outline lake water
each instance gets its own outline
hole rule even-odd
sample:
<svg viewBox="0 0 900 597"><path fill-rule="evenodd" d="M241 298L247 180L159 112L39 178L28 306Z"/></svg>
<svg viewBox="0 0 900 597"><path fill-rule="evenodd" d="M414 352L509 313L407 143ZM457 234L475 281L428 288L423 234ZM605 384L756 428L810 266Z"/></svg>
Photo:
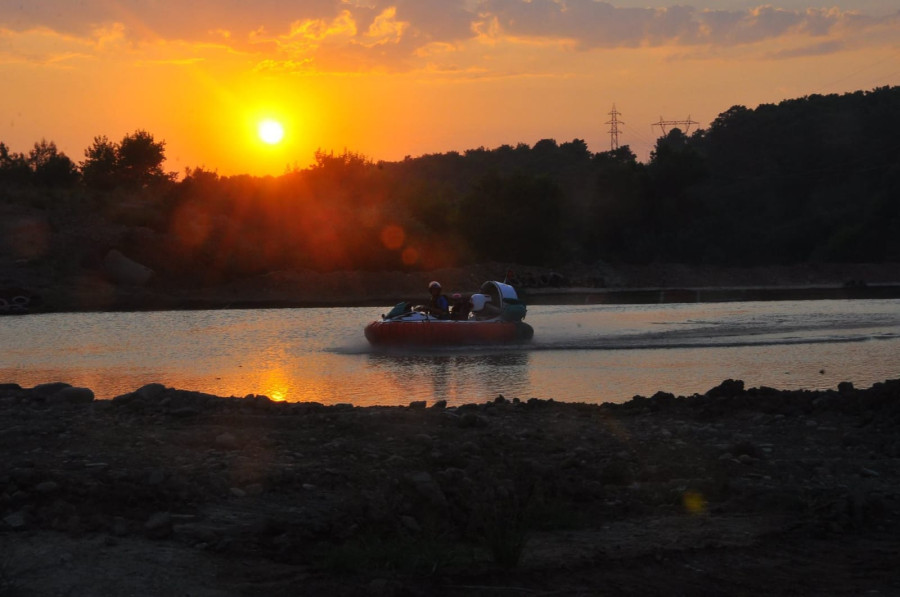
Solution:
<svg viewBox="0 0 900 597"><path fill-rule="evenodd" d="M534 342L524 347L471 348L386 352L370 349L363 336L363 327L389 308L351 308L40 314L0 318L0 382L15 382L25 387L56 380L93 389L98 398L111 398L152 382L225 396L263 394L279 400L366 405L402 405L414 400L447 400L450 405L491 400L500 394L525 400L532 397L595 403L625 401L637 394L648 396L661 389L679 395L702 393L728 378L743 379L748 387L828 389L845 380L864 388L884 379L900 378L900 299L643 305L530 306L526 320L535 328Z"/></svg>

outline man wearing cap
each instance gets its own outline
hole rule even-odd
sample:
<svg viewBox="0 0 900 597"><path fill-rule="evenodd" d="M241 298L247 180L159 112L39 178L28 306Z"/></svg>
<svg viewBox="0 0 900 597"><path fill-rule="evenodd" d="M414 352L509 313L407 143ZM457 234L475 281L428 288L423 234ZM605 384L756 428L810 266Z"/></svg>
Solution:
<svg viewBox="0 0 900 597"><path fill-rule="evenodd" d="M441 286L439 282L435 281L431 281L428 286L430 295L430 302L427 309L428 313L440 319L447 319L449 316L449 302L446 296L441 293Z"/></svg>

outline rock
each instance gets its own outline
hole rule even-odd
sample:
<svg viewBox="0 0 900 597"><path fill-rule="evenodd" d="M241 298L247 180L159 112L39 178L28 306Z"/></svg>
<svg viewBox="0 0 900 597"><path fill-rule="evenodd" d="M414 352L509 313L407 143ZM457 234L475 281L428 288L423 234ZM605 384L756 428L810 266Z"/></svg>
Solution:
<svg viewBox="0 0 900 597"><path fill-rule="evenodd" d="M412 401L414 402L410 402L409 407L411 409L422 409L426 408L427 404L427 401Z"/></svg>
<svg viewBox="0 0 900 597"><path fill-rule="evenodd" d="M420 533L422 530L422 528L418 522L414 517L407 515L401 515L399 519L403 526L408 530L414 533Z"/></svg>
<svg viewBox="0 0 900 597"><path fill-rule="evenodd" d="M744 382L740 380L727 379L717 386L707 391L705 396L710 398L733 397L743 394L744 390Z"/></svg>
<svg viewBox="0 0 900 597"><path fill-rule="evenodd" d="M431 449L434 443L434 439L428 434L421 433L414 436L413 435L412 442L426 449Z"/></svg>
<svg viewBox="0 0 900 597"><path fill-rule="evenodd" d="M27 526L27 517L25 511L18 511L8 515L3 518L3 522L11 529L15 531L24 530Z"/></svg>
<svg viewBox="0 0 900 597"><path fill-rule="evenodd" d="M459 417L458 422L459 427L464 428L470 428L483 427L487 425L487 420L472 412L465 412Z"/></svg>
<svg viewBox="0 0 900 597"><path fill-rule="evenodd" d="M153 401L158 399L165 392L166 388L163 384L157 383L150 383L152 384L147 384L137 389L134 393L136 397L144 400Z"/></svg>
<svg viewBox="0 0 900 597"><path fill-rule="evenodd" d="M62 390L71 387L70 384L62 382L52 382L50 383L40 384L32 388L32 392L42 397L47 398L56 394Z"/></svg>
<svg viewBox="0 0 900 597"><path fill-rule="evenodd" d="M153 270L127 257L116 249L112 249L105 255L103 263L105 272L116 283L134 286L143 286L155 275Z"/></svg>
<svg viewBox="0 0 900 597"><path fill-rule="evenodd" d="M215 444L217 448L230 450L237 448L237 439L233 434L229 433L224 433L217 436L215 440Z"/></svg>
<svg viewBox="0 0 900 597"><path fill-rule="evenodd" d="M111 531L114 536L119 537L125 537L128 533L128 525L125 519L121 517L115 517L112 524Z"/></svg>
<svg viewBox="0 0 900 597"><path fill-rule="evenodd" d="M35 491L43 495L48 495L56 492L59 490L59 486L56 482L52 481L45 481L40 483L35 486Z"/></svg>
<svg viewBox="0 0 900 597"><path fill-rule="evenodd" d="M199 408L191 406L186 406L184 407L176 408L170 411L170 413L173 417L180 418L188 418L197 416L202 412Z"/></svg>
<svg viewBox="0 0 900 597"><path fill-rule="evenodd" d="M151 516L144 524L144 530L148 537L156 539L160 539L168 537L172 531L172 516L167 512L157 512Z"/></svg>
<svg viewBox="0 0 900 597"><path fill-rule="evenodd" d="M405 477L419 495L425 498L435 506L445 509L448 505L446 497L443 491L430 473L424 471L407 474Z"/></svg>
<svg viewBox="0 0 900 597"><path fill-rule="evenodd" d="M88 388L70 386L62 389L49 398L52 403L78 404L85 404L93 402L95 398L94 392Z"/></svg>

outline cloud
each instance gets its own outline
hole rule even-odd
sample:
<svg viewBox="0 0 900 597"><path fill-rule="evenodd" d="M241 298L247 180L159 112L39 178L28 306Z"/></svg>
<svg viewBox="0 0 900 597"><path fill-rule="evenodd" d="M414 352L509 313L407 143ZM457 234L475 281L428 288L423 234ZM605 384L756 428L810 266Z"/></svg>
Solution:
<svg viewBox="0 0 900 597"><path fill-rule="evenodd" d="M841 50L852 37L859 43L881 43L900 32L900 13L882 20L839 9L790 9L767 5L752 9L700 8L682 5L663 7L621 6L602 0L307 0L303 2L195 0L189 3L159 0L150 4L144 0L100 0L27 2L0 0L0 30L5 42L0 50L0 60L63 63L125 45L134 49L162 44L183 49L189 55L152 57L173 63L192 63L197 60L191 48L206 44L249 56L257 71L295 72L322 69L341 71L481 68L478 49L489 50L501 44L528 45L539 51L595 50L617 48L678 47L691 54L791 39L757 53L782 58ZM460 62L463 53L469 56L467 64ZM877 29L878 36L864 36Z"/></svg>
<svg viewBox="0 0 900 597"><path fill-rule="evenodd" d="M827 41L815 44L807 45L801 47L784 49L770 53L767 57L773 59L784 59L826 55L830 55L845 49L847 45L842 42L836 40L834 41Z"/></svg>
<svg viewBox="0 0 900 597"><path fill-rule="evenodd" d="M482 6L482 14L493 18L504 35L519 38L569 38L581 49L675 45L687 46L698 45L730 46L756 43L789 35L815 37L826 36L838 28L858 30L874 25L876 21L852 12L842 12L836 9L810 9L803 11L783 9L768 5L748 10L695 9L689 6L673 6L666 8L619 8L607 2L588 0L486 0Z"/></svg>

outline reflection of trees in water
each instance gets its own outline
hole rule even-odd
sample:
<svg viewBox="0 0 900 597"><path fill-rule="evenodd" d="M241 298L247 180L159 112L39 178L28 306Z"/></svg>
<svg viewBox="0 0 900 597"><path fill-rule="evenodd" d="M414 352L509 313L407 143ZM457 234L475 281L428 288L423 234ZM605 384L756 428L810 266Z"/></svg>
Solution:
<svg viewBox="0 0 900 597"><path fill-rule="evenodd" d="M412 399L447 400L451 403L476 402L486 400L495 394L506 393L516 394L528 385L530 356L527 351L494 353L486 352L459 354L403 354L381 353L369 355L369 366L378 369L399 389Z"/></svg>

